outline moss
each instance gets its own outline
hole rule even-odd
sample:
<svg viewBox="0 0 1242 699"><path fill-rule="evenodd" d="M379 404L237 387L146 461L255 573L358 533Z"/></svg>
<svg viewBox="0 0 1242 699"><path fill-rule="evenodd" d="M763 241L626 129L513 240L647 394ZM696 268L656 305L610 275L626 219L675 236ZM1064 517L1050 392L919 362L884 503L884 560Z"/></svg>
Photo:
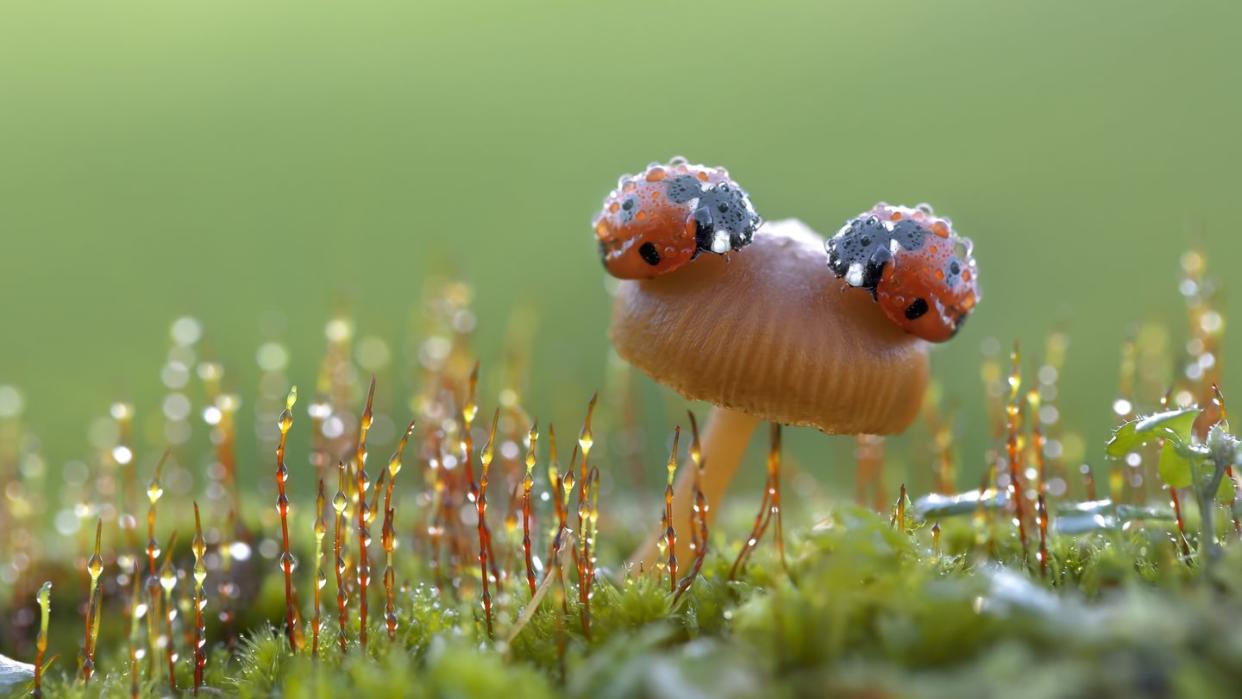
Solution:
<svg viewBox="0 0 1242 699"><path fill-rule="evenodd" d="M788 576L781 569L774 552L762 547L737 581L728 582L729 556L709 555L700 579L675 606L666 585L651 576L600 580L592 598L593 622L590 640L582 633L573 581L568 581L564 610L550 593L511 646L484 638L474 600L446 597L427 582L400 590L398 634L390 641L378 619L365 654L353 641L343 656L335 643L335 619L326 619L319 657L288 654L286 637L272 625L245 633L235 653L213 643L205 683L214 691L237 696L593 697L702 696L900 696L936 698L955 696L1228 696L1242 675L1242 547L1227 547L1210 578L1181 561L1161 529L1054 538L1049 579L1040 579L1005 539L994 542L996 555L1013 557L1004 566L971 550L935 554L926 528L898 532L885 518L855 507L841 507L814 529L790 535ZM101 646L100 673L87 689L68 677L68 664L60 659L48 672L48 696L129 696L124 649ZM497 603L498 637L504 638L528 600L523 588L506 590ZM178 666L178 686L190 684L187 661ZM161 682L141 683L144 693L164 690ZM944 534L956 532L959 524L945 522ZM954 533L942 542L967 540ZM565 643L564 676L559 646Z"/></svg>
<svg viewBox="0 0 1242 699"><path fill-rule="evenodd" d="M1227 545L1199 547L1197 505L1185 515L1186 546L1167 506L1147 503L1054 503L1067 508L1103 508L1100 522L1071 535L1052 530L1041 566L1038 525L1028 522L1023 543L1000 495L979 513L953 497L936 522L915 520L916 501L884 515L810 496L796 499L819 518L809 528L789 519L783 562L766 539L734 577L740 542L735 535L755 521L752 506L721 507L699 577L680 598L658 575L605 567L623 558L652 525L632 503L619 503L601 523L597 575L590 589L589 631L571 556L565 554L564 582L543 586L535 609L522 573L521 534L514 521L499 522L505 503L505 464L496 463L491 526L502 576L493 586L492 635L484 619L470 480L422 455L426 484L393 494L399 543L394 560L396 630L391 639L384 624L382 557L372 552L369 644L359 642L355 524L350 519L343 556L349 595L344 652L339 645L334 553L327 538L323 565L330 583L321 590L319 653L309 652L312 578L305 565L293 576L303 617L301 647L293 654L283 630L286 587L274 559L277 519L269 498L238 494L252 552L225 569L218 558L208 569L206 687L212 696L269 697L634 697L1030 697L1231 696L1242 681L1242 548L1221 528ZM53 616L51 651L61 655L46 677L47 696L129 697L127 590L114 565L104 581L103 615L96 676L88 687L77 680L72 652L82 633L81 617L63 611ZM80 565L61 552L36 562L40 578L54 580L59 610L71 609L82 579ZM1233 438L1216 429L1207 443L1184 437L1214 478L1238 451ZM441 425L420 448L445 457L445 444L464 444L452 418L462 408L451 401L435 406ZM174 622L178 688L191 687L189 599ZM295 506L290 522L292 553L306 563L315 513ZM189 509L165 499L158 529L190 531ZM553 505L540 499L533 549L545 554ZM166 693L163 657L155 678L138 680L143 696ZM510 416L510 453L516 455L526 418ZM178 565L189 560L188 542L164 554ZM586 470L573 456L561 463L561 477ZM230 523L213 522L218 541L228 543ZM570 524L584 512L570 496ZM137 645L146 650L145 624L138 623ZM1139 441L1141 421L1122 428ZM180 601L190 585L186 578L175 593Z"/></svg>

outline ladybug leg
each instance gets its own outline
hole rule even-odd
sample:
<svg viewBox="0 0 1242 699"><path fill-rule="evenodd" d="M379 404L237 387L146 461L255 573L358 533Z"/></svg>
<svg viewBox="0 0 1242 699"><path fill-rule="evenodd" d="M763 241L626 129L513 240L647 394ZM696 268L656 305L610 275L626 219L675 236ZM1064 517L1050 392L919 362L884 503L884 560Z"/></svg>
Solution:
<svg viewBox="0 0 1242 699"><path fill-rule="evenodd" d="M732 232L730 235L730 244L733 250L738 250L750 244L753 239L754 231L749 229L738 232Z"/></svg>
<svg viewBox="0 0 1242 699"><path fill-rule="evenodd" d="M695 234L696 254L700 251L711 251L714 238L714 229L713 220L709 210L704 207L698 207L694 212L693 217L695 228Z"/></svg>

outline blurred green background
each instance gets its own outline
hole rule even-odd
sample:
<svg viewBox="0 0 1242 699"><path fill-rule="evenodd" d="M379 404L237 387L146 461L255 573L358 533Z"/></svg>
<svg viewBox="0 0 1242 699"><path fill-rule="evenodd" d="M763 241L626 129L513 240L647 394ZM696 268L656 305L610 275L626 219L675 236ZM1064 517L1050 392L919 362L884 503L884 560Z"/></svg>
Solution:
<svg viewBox="0 0 1242 699"><path fill-rule="evenodd" d="M1242 248L1226 206L1240 190L1242 104L1238 83L1239 2L770 2L705 2L216 2L4 3L0 24L0 383L19 386L51 464L87 455L86 426L120 398L157 413L169 322L186 313L202 320L210 353L226 362L232 387L254 405L256 346L275 336L292 348L291 380L309 386L323 348L323 325L340 306L351 309L361 333L403 343L408 317L428 274L461 274L476 286L480 353L495 366L514 305L529 302L539 313L530 408L543 418L575 423L590 391L605 382L607 297L588 221L617 176L674 154L729 167L767 218L799 217L826 233L876 201L931 202L976 241L985 300L959 338L934 351L934 371L959 409L965 471L978 471L987 439L979 365L984 338L1019 339L1035 353L1058 322L1072 337L1060 395L1064 420L1085 435L1093 462L1110 427L1120 343L1138 320L1165 320L1180 339L1185 319L1177 287L1179 254L1197 241L1219 275L1237 265ZM791 448L847 483L850 442L798 430ZM645 419L654 434L666 434L682 405L643 379ZM647 444L658 472L662 437ZM1223 357L1231 377L1238 353ZM1240 306L1234 286L1225 305Z"/></svg>

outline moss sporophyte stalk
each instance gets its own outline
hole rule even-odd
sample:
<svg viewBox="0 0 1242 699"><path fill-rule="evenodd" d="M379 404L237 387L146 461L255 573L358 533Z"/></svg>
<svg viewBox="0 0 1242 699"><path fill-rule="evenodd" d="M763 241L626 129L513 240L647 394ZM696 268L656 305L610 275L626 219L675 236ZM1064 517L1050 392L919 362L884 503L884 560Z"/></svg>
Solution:
<svg viewBox="0 0 1242 699"><path fill-rule="evenodd" d="M634 454L621 400L587 386L558 390L510 376L491 348L473 348L469 287L453 281L428 291L405 386L392 369L362 367L351 319L334 316L308 407L285 378L252 394L238 386L230 362L204 358L192 399L206 432L170 449L160 442L164 416L142 401L112 405L87 478L72 487L42 489L31 460L39 456L34 417L0 413L0 467L7 476L0 592L0 696L161 696L174 692L235 696L674 696L1003 696L1018 676L1031 697L1231 696L1242 681L1242 646L1231 642L1242 614L1242 557L1235 467L1242 459L1220 382L1224 319L1198 256L1183 265L1189 324L1185 357L1138 330L1120 356L1118 405L1078 406L1075 384L1062 376L1070 336L1058 328L1043 343L1024 342L1028 364L991 342L978 362L983 387L945 387L912 406L910 437L880 444L857 425L843 425L857 463L838 463L847 449L800 450L792 427L752 414L705 421L656 410L639 444L649 487L627 493L623 460ZM712 454L762 474L762 488L711 498L722 478ZM848 502L809 477L821 468L855 473L863 504ZM749 458L718 426L753 428L768 421L766 457ZM1091 411L1117 418L1111 439L1087 439L1067 415ZM988 453L963 454L962 429L989 434ZM580 427L567 460L552 419ZM381 447L390 458L371 483L366 454ZM1167 382L1147 381L1146 365L1176 367ZM974 402L983 402L984 424L962 425ZM922 351L906 348L911 377L924 368ZM369 585L371 565L383 552L383 585ZM630 289L629 304L654 303L649 290ZM237 432L254 419L256 450ZM525 403L550 407L537 421Z"/></svg>
<svg viewBox="0 0 1242 699"><path fill-rule="evenodd" d="M278 492L277 501L277 509L281 523L282 544L280 562L280 568L283 573L286 605L286 632L291 651L297 652L297 641L294 620L294 612L292 576L295 565L295 560L291 552L288 523L289 501L286 492L286 484L289 478L289 472L285 462L285 455L288 434L293 425L292 411L297 399L297 390L295 385L290 390L283 410L278 418L279 442L276 453L276 471L275 478Z"/></svg>

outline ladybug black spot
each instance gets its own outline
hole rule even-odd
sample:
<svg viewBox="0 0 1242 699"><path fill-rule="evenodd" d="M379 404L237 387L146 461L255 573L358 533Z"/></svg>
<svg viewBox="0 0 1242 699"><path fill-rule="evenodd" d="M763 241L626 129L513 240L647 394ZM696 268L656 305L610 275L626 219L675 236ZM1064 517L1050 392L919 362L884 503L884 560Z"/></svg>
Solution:
<svg viewBox="0 0 1242 699"><path fill-rule="evenodd" d="M926 314L929 310L929 306L926 300L922 298L918 298L905 309L904 314L907 320L916 320Z"/></svg>
<svg viewBox="0 0 1242 699"><path fill-rule="evenodd" d="M689 175L683 175L672 179L670 179L666 187L666 194L669 200L674 203L683 203L691 199L700 195L703 189L702 185L696 177Z"/></svg>
<svg viewBox="0 0 1242 699"><path fill-rule="evenodd" d="M620 218L621 223L627 225L633 221L638 211L639 207L635 197L631 196L623 201L621 205Z"/></svg>
<svg viewBox="0 0 1242 699"><path fill-rule="evenodd" d="M904 219L895 224L891 234L891 238L897 241L901 247L907 250L915 250L919 249L923 246L927 233L923 226L912 220L908 219Z"/></svg>
<svg viewBox="0 0 1242 699"><path fill-rule="evenodd" d="M652 266L657 266L661 260L659 253L655 245L649 241L639 247L639 255L645 262Z"/></svg>

